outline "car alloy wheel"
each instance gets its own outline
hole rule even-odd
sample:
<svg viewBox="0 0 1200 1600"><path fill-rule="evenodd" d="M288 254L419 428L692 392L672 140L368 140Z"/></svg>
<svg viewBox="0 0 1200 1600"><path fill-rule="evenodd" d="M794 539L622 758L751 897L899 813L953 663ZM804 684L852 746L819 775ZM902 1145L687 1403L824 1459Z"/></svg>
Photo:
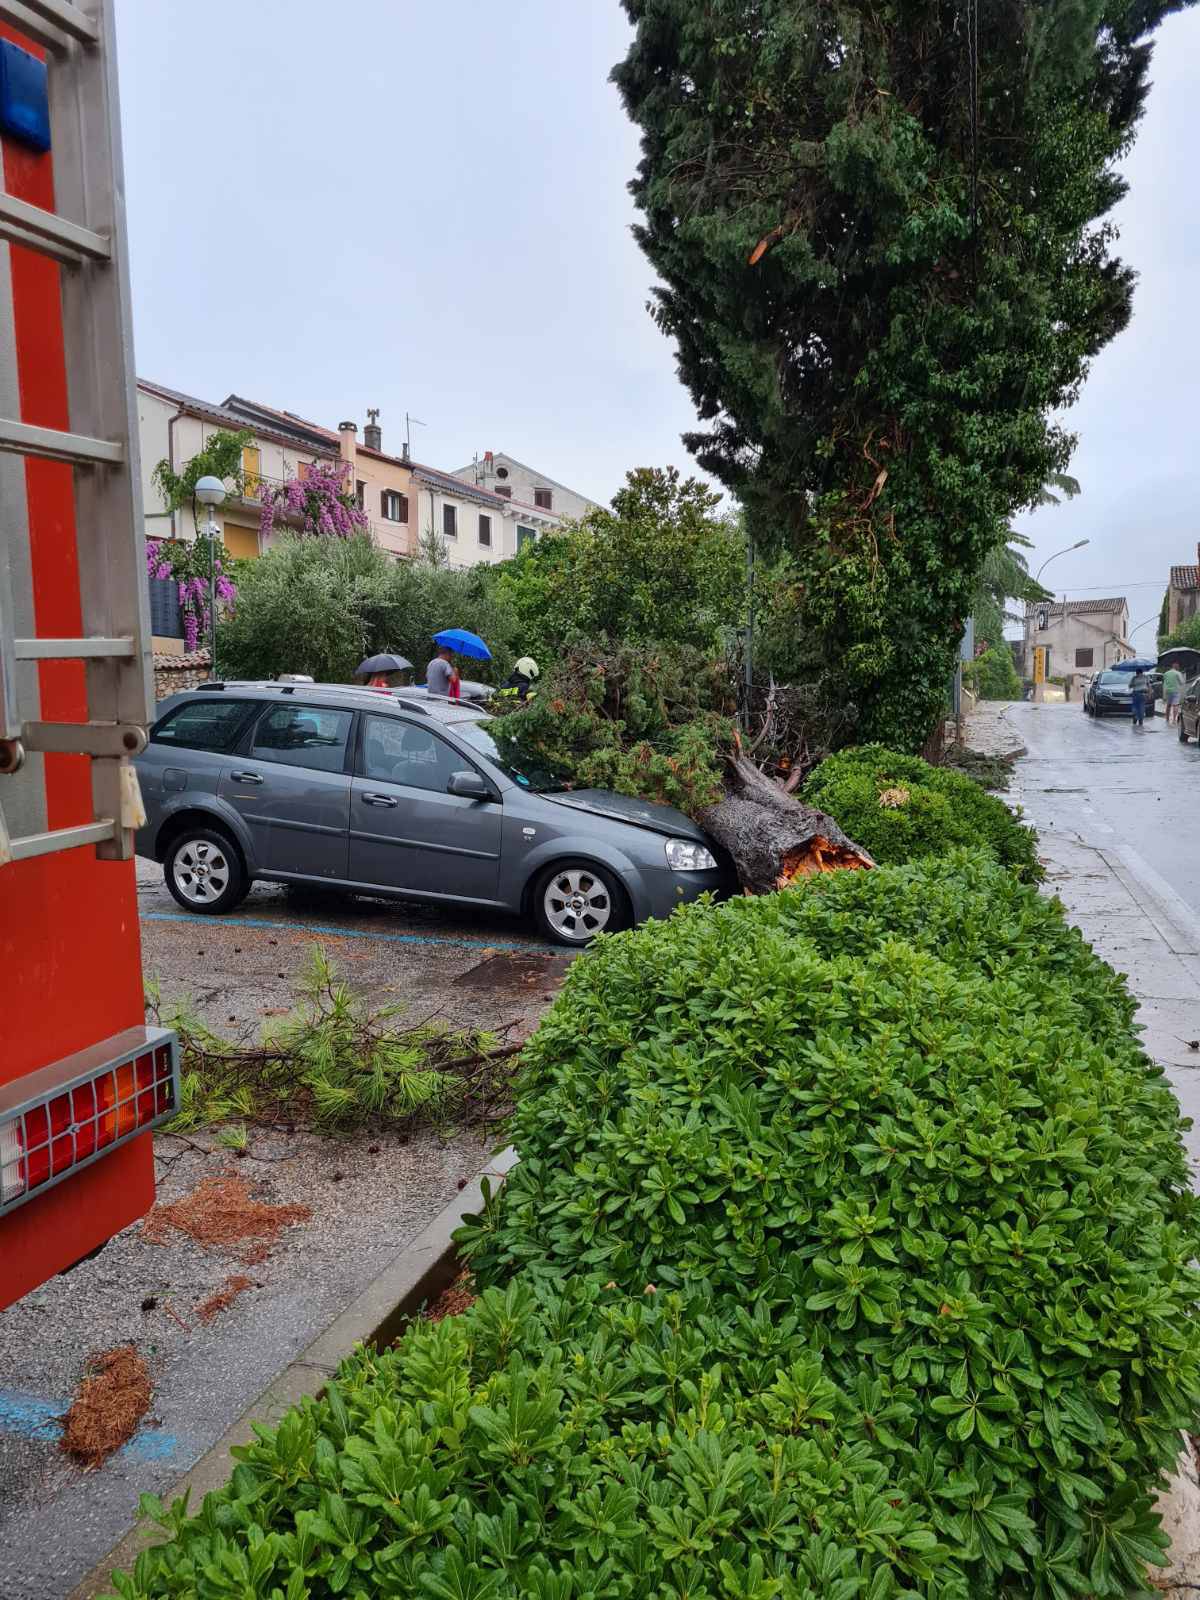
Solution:
<svg viewBox="0 0 1200 1600"><path fill-rule="evenodd" d="M165 860L166 885L178 903L188 911L211 914L229 911L246 896L249 885L240 855L223 833L214 828L190 830L179 837L170 847Z"/></svg>
<svg viewBox="0 0 1200 1600"><path fill-rule="evenodd" d="M212 905L229 887L231 871L228 853L219 846L206 840L188 840L176 854L172 866L174 878L184 898L198 905Z"/></svg>
<svg viewBox="0 0 1200 1600"><path fill-rule="evenodd" d="M594 869L577 865L557 869L545 880L541 894L542 919L548 931L557 939L567 944L583 944L615 923L612 891L604 877Z"/></svg>

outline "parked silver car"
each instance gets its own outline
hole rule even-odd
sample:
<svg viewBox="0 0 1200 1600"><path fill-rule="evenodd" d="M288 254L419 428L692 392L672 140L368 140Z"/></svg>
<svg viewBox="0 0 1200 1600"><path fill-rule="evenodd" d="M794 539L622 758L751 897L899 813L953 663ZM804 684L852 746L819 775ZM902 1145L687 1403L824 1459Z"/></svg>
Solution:
<svg viewBox="0 0 1200 1600"><path fill-rule="evenodd" d="M163 863L168 889L183 908L200 914L230 911L257 878L436 902L461 902L533 916L546 936L567 945L583 945L596 934L660 915L706 891L726 892L736 886L731 864L692 821L676 810L600 790L566 790L546 774L517 768L504 761L489 731L492 720L478 706L335 685L212 683L164 701L144 752L136 760L148 821L137 837L138 853Z"/></svg>

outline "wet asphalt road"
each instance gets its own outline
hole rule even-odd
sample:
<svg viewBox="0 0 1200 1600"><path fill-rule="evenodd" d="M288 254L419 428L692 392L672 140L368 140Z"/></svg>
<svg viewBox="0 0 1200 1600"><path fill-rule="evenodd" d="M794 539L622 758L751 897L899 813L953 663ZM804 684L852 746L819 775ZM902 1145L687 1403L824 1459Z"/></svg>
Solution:
<svg viewBox="0 0 1200 1600"><path fill-rule="evenodd" d="M1076 703L1039 705L1024 703L1008 708L1005 720L1029 752L1020 765L1020 788L1029 795L1030 809L1070 824L1083 839L1106 848L1114 845L1132 848L1193 912L1200 916L1200 749L1194 741L1185 746L1160 714L1136 732L1129 717L1092 718Z"/></svg>

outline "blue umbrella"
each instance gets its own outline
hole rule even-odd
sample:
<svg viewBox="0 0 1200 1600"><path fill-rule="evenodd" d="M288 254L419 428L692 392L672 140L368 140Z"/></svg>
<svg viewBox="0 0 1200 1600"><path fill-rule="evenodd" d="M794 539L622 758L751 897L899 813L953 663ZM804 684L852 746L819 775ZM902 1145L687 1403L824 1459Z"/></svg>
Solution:
<svg viewBox="0 0 1200 1600"><path fill-rule="evenodd" d="M1156 670L1157 665L1156 661L1145 658L1136 657L1114 663L1109 670L1125 673L1134 673L1138 671L1152 672Z"/></svg>
<svg viewBox="0 0 1200 1600"><path fill-rule="evenodd" d="M446 629L434 635L433 640L436 644L471 659L484 660L492 660L491 652L483 640L476 634L467 630L457 629Z"/></svg>

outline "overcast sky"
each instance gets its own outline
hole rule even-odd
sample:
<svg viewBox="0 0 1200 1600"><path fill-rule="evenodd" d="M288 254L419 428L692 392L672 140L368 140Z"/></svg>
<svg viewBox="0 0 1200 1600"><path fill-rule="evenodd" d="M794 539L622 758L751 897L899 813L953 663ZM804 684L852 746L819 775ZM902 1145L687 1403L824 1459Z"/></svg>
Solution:
<svg viewBox="0 0 1200 1600"><path fill-rule="evenodd" d="M504 450L597 499L607 500L629 466L690 463L679 439L694 413L675 375L672 350L644 311L652 274L628 233L633 211L625 186L637 161L637 139L606 76L630 37L618 0L354 0L329 8L308 0L118 0L118 21L138 369L142 375L212 400L234 391L331 425L379 406L386 448L399 449L407 410L427 425L413 428L413 455L451 470L487 449ZM1092 542L1046 571L1059 592L1127 594L1133 626L1156 614L1170 564L1196 559L1196 400L1198 361L1195 86L1200 65L1200 9L1168 20L1159 36L1149 110L1128 167L1133 190L1121 209L1122 253L1141 273L1132 327L1100 357L1070 424L1081 437L1072 469L1085 488L1079 501L1026 518L1035 565L1081 537Z"/></svg>

